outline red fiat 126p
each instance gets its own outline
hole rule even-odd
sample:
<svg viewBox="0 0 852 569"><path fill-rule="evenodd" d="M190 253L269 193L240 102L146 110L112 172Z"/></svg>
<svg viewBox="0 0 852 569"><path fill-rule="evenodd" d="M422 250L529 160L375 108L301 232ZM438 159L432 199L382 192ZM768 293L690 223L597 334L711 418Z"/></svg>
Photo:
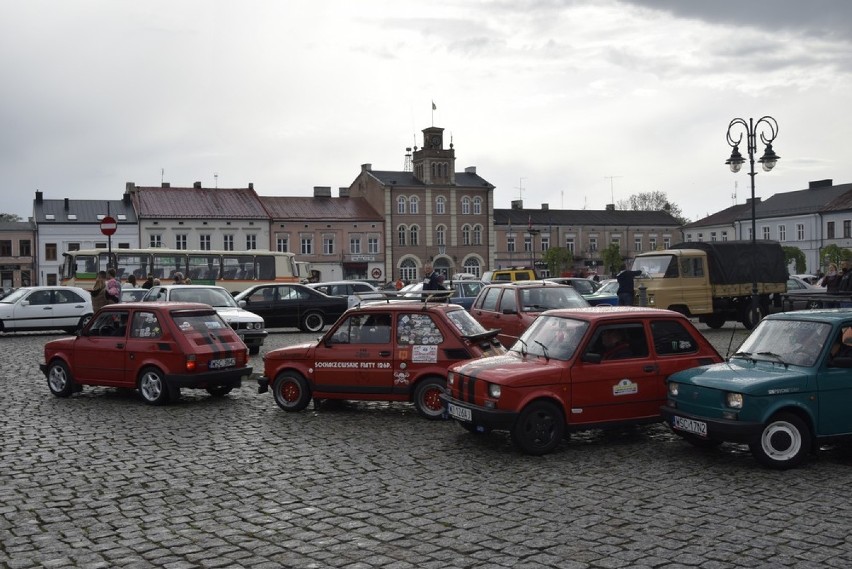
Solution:
<svg viewBox="0 0 852 569"><path fill-rule="evenodd" d="M634 307L597 307L546 311L537 319L505 355L456 364L449 369L446 395L442 396L449 415L471 432L508 430L517 446L526 453L537 455L554 451L566 432L627 424L662 421L660 408L666 401L666 378L676 371L722 361L720 355L683 315L671 311Z"/></svg>

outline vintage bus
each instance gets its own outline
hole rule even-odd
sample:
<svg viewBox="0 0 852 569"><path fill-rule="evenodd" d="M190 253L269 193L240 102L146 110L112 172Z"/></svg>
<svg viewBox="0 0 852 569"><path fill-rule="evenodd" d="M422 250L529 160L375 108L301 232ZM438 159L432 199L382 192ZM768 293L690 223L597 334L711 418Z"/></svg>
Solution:
<svg viewBox="0 0 852 569"><path fill-rule="evenodd" d="M150 273L163 284L170 284L174 279L175 273L180 272L194 284L206 284L222 286L235 294L254 284L277 282L298 282L294 254L264 250L237 251L187 250L154 248L150 249L112 249L112 260L106 249L94 249L63 252L64 260L61 269L61 284L82 287L88 290L92 288L98 271L114 267L119 278L125 281L130 274L135 275L139 287Z"/></svg>

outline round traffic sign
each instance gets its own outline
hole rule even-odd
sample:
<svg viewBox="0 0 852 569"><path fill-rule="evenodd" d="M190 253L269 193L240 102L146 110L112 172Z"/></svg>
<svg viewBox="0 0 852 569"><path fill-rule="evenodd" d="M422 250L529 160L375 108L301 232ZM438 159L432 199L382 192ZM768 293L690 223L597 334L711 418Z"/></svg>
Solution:
<svg viewBox="0 0 852 569"><path fill-rule="evenodd" d="M103 234L109 236L114 234L117 228L117 222L113 217L109 216L105 216L101 221L100 225L100 229Z"/></svg>
<svg viewBox="0 0 852 569"><path fill-rule="evenodd" d="M373 278L377 279L381 278L382 274L382 270L378 267L374 267L376 268L373 268L371 273Z"/></svg>

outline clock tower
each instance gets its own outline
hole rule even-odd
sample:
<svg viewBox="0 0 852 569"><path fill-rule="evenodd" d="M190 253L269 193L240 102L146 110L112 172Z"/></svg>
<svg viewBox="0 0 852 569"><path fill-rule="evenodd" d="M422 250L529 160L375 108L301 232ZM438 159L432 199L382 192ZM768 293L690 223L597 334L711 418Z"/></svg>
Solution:
<svg viewBox="0 0 852 569"><path fill-rule="evenodd" d="M412 163L414 176L426 185L443 184L455 184L455 156L452 142L449 147L444 149L443 128L433 126L423 129L423 147L414 149Z"/></svg>

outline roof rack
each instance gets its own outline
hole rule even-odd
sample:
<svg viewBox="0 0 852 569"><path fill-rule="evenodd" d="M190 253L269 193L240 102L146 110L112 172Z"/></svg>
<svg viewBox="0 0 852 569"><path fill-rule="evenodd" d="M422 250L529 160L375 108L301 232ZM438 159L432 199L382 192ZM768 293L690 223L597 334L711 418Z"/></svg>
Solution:
<svg viewBox="0 0 852 569"><path fill-rule="evenodd" d="M422 301L424 306L430 303L449 303L450 298L454 295L454 291L450 290L430 290L426 291L380 291L358 292L351 294L358 299L356 306L360 306L363 304L386 303L405 301Z"/></svg>

